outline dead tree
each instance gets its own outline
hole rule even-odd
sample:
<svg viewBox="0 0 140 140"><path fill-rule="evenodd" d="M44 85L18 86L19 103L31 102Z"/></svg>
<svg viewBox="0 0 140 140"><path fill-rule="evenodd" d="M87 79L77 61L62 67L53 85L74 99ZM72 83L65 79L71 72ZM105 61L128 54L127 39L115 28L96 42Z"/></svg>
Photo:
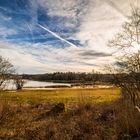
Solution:
<svg viewBox="0 0 140 140"><path fill-rule="evenodd" d="M8 82L11 78L12 74L14 74L15 70L13 65L9 62L10 61L6 59L1 56L0 57L0 90L3 90L8 83Z"/></svg>
<svg viewBox="0 0 140 140"><path fill-rule="evenodd" d="M18 76L18 75L14 77L14 83L16 87L17 90L21 90L26 82L22 77L23 76Z"/></svg>
<svg viewBox="0 0 140 140"><path fill-rule="evenodd" d="M128 98L132 101L134 105L137 105L137 101L139 100L140 95L140 9L137 7L133 7L132 9L132 13L131 17L128 22L125 23L122 28L122 31L115 36L114 39L110 40L108 45L111 47L118 48L118 51L121 52L122 55L117 58L117 61L115 65L117 68L117 70L121 71L121 74L114 74L114 80L116 83L121 89L122 95L126 98L124 99Z"/></svg>

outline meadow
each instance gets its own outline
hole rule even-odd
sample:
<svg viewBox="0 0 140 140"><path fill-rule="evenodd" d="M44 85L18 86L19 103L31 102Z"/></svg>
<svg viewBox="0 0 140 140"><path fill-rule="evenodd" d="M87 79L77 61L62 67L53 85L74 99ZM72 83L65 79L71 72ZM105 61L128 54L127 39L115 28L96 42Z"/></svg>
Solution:
<svg viewBox="0 0 140 140"><path fill-rule="evenodd" d="M133 139L135 140L139 140L140 136L140 115L138 111L129 103L124 102L121 98L120 93L120 89L114 87L112 88L59 88L40 90L26 90L14 91L16 90L8 91L1 91L0 94L0 140L104 140L129 140ZM64 110L52 110L58 103L64 104Z"/></svg>
<svg viewBox="0 0 140 140"><path fill-rule="evenodd" d="M87 103L92 102L94 103L101 102L111 101L118 98L120 93L118 88L79 88L54 88L54 89L36 90L30 90L8 91L4 91L0 93L0 99L2 100L6 100L9 102L20 103L24 104L28 104L47 103L57 103L62 102L66 104L73 103L78 103L83 102Z"/></svg>

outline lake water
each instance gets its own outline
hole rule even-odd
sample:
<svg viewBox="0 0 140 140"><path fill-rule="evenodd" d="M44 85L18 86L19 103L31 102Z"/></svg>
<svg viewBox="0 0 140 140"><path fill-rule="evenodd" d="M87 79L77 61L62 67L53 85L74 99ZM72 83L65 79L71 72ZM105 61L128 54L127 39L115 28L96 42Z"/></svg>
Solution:
<svg viewBox="0 0 140 140"><path fill-rule="evenodd" d="M45 89L51 86L64 86L71 87L71 84L67 83L60 83L46 82L42 82L29 80L25 80L26 82L24 85L23 89L33 89L31 90L36 89L34 90L39 89ZM93 85L91 86L87 86L84 88L100 88L98 89L107 88L113 88L113 86L111 85ZM17 89L16 88L14 84L14 81L12 80L10 80L5 88L5 89L9 89L9 90L13 89ZM72 87L75 88L81 88L81 86L75 86L77 87Z"/></svg>
<svg viewBox="0 0 140 140"><path fill-rule="evenodd" d="M46 82L33 81L29 80L24 80L26 81L23 88L26 88L24 89L29 88L36 88L34 89L39 88L44 88L52 86L66 86L70 87L71 85L72 84L64 83L60 83ZM16 89L15 85L14 84L13 80L10 80L5 88L6 89Z"/></svg>

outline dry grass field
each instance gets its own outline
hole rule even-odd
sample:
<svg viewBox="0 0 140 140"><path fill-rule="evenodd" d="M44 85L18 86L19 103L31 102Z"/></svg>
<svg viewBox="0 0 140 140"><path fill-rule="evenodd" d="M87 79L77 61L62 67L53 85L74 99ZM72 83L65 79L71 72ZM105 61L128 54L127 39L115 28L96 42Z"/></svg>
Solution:
<svg viewBox="0 0 140 140"><path fill-rule="evenodd" d="M85 89L61 88L59 89L35 90L23 90L15 92L16 91L5 91L0 93L0 100L1 98L0 107L0 140L140 140L140 114L131 104L126 102L120 98L120 93L119 89L115 88L105 89ZM62 106L64 103L64 110L56 109L52 109L61 102Z"/></svg>
<svg viewBox="0 0 140 140"><path fill-rule="evenodd" d="M118 98L119 96L119 89L115 88L104 89L90 88L59 88L57 89L38 90L29 90L13 91L9 91L1 92L0 95L0 99L2 100L6 100L10 102L29 104L44 103L56 103L60 102L67 103L88 102L100 102L111 101Z"/></svg>

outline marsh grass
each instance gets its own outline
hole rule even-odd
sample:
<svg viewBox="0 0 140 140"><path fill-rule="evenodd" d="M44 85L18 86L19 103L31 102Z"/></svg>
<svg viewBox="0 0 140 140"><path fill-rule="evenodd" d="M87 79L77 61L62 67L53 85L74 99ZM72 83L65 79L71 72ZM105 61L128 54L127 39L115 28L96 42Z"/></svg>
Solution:
<svg viewBox="0 0 140 140"><path fill-rule="evenodd" d="M1 93L0 94L0 99L3 100L7 100L10 102L29 104L44 103L56 103L60 102L67 103L88 102L102 102L111 101L118 98L119 96L119 89L115 88L107 89L92 89L94 88L88 89L74 89L66 88L62 88L60 89L41 90L23 90L15 92L6 91Z"/></svg>
<svg viewBox="0 0 140 140"><path fill-rule="evenodd" d="M0 112L1 116L0 125L0 139L3 140L44 140L140 140L140 113L131 105L129 103L127 104L121 99L111 102L91 104L92 103L78 103L73 105L69 111L66 111L54 116L48 116L41 118L37 119L41 114L46 112L50 110L54 105L48 104L32 105L28 105L10 104L7 102L0 102Z"/></svg>
<svg viewBox="0 0 140 140"><path fill-rule="evenodd" d="M120 99L119 89L115 88L109 89L74 89L66 89L36 90L23 90L16 92L5 91L0 93L0 100L1 98L0 107L0 140L14 140L18 139L23 140L103 140L122 140L128 138L137 138L134 140L139 140L140 130L140 121L139 119L140 115L136 109L132 107L132 105L126 103ZM65 103L65 111L57 114L58 115L46 115L41 118L42 114L47 114L58 102Z"/></svg>

